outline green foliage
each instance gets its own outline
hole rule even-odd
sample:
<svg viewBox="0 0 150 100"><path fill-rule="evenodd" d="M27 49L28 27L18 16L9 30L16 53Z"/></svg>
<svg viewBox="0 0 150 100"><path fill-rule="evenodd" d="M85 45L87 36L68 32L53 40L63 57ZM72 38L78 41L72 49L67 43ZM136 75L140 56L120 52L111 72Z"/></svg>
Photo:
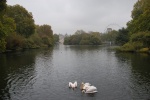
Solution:
<svg viewBox="0 0 150 100"><path fill-rule="evenodd" d="M3 26L2 22L0 22L0 39L4 39L2 38L6 37L6 31L4 25Z"/></svg>
<svg viewBox="0 0 150 100"><path fill-rule="evenodd" d="M150 47L150 32L140 32L136 34L133 34L130 39L131 42L139 42L143 43L143 46L146 47Z"/></svg>
<svg viewBox="0 0 150 100"><path fill-rule="evenodd" d="M42 42L49 47L51 47L53 44L53 40L50 38L46 36L44 37L42 37Z"/></svg>
<svg viewBox="0 0 150 100"><path fill-rule="evenodd" d="M53 36L53 32L50 25L40 25L42 26L37 26L36 29L36 31L40 38L41 37L42 38L42 42L46 45L51 46L53 46L54 42Z"/></svg>
<svg viewBox="0 0 150 100"><path fill-rule="evenodd" d="M6 48L6 41L5 40L7 35L8 37L9 33L14 32L15 28L16 30L15 24L13 19L6 16L4 16L4 14L6 7L6 0L2 0L0 3L0 52L4 52Z"/></svg>
<svg viewBox="0 0 150 100"><path fill-rule="evenodd" d="M0 3L0 19L4 14L5 10L7 6L6 4L6 0L1 0Z"/></svg>
<svg viewBox="0 0 150 100"><path fill-rule="evenodd" d="M5 51L6 47L5 45L6 45L5 39L3 38L1 39L0 40L0 53Z"/></svg>
<svg viewBox="0 0 150 100"><path fill-rule="evenodd" d="M16 33L22 35L26 37L28 37L33 34L34 34L35 30L35 27L34 20L31 13L30 13L23 7L19 5L15 5L13 6L9 6L7 7L6 16L7 16L14 19L16 24Z"/></svg>
<svg viewBox="0 0 150 100"><path fill-rule="evenodd" d="M143 47L143 43L136 41L138 42L129 42L125 44L117 50L121 51L130 52L135 52L139 50L139 49Z"/></svg>
<svg viewBox="0 0 150 100"><path fill-rule="evenodd" d="M121 47L117 49L120 51L131 52L133 52L135 51L134 45L133 47L132 43L129 43L129 42L125 44Z"/></svg>
<svg viewBox="0 0 150 100"><path fill-rule="evenodd" d="M122 51L128 51L145 52L149 52L150 44L150 0L139 0L135 3L132 13L132 20L127 23L127 30L128 28L130 35L129 33L130 38L129 42L123 45L120 49Z"/></svg>
<svg viewBox="0 0 150 100"><path fill-rule="evenodd" d="M142 48L146 48L150 48L150 32L140 32L136 34L133 34L130 38L130 42L127 43L120 48L121 51L138 51L143 52L144 51L148 51L148 49L147 49L146 50Z"/></svg>
<svg viewBox="0 0 150 100"><path fill-rule="evenodd" d="M129 33L127 29L123 28L121 29L119 29L118 34L115 41L117 43L115 44L122 45L123 45L129 41L129 37L128 33Z"/></svg>
<svg viewBox="0 0 150 100"><path fill-rule="evenodd" d="M150 49L148 48L142 48L137 52L141 52L144 53L149 52Z"/></svg>
<svg viewBox="0 0 150 100"><path fill-rule="evenodd" d="M6 7L6 0L1 0L0 3L0 53L5 51L5 47L6 49L5 44L6 46L5 38L7 34L5 29L6 29L3 25L3 18L5 17L3 17Z"/></svg>
<svg viewBox="0 0 150 100"><path fill-rule="evenodd" d="M74 35L72 35L65 37L64 42L65 45L100 45L101 43L100 33L96 32L86 33L85 32L81 30L77 30Z"/></svg>
<svg viewBox="0 0 150 100"><path fill-rule="evenodd" d="M34 47L42 47L43 46L41 37L36 33L32 35L31 35L28 40L35 42L34 43Z"/></svg>
<svg viewBox="0 0 150 100"><path fill-rule="evenodd" d="M146 31L150 31L150 0L139 0L134 6L134 8L132 12L132 17L133 19L127 23L128 28L131 34L133 34L139 32Z"/></svg>
<svg viewBox="0 0 150 100"><path fill-rule="evenodd" d="M45 47L49 47L53 46L53 31L52 31L50 26L48 25L40 25L42 26L36 25L36 33L31 35L31 36L25 39L24 39L23 43L23 47L24 49L35 48Z"/></svg>
<svg viewBox="0 0 150 100"><path fill-rule="evenodd" d="M6 45L6 49L11 50L16 50L22 48L24 36L23 38L22 36L15 33L12 33L8 35L6 39L7 44Z"/></svg>
<svg viewBox="0 0 150 100"><path fill-rule="evenodd" d="M13 19L6 16L4 16L2 23L4 24L2 26L4 27L2 28L5 34L5 36L6 36L15 31L16 29L16 25Z"/></svg>
<svg viewBox="0 0 150 100"><path fill-rule="evenodd" d="M51 28L51 26L47 25L37 26L36 29L36 33L35 30L35 26L33 18L31 13L30 13L23 7L19 5L9 6L6 6L6 0L2 0L1 2L0 0L0 52L5 52L6 48L8 50L28 49L33 48L45 47L52 46L54 42L53 41L53 32ZM7 7L7 9L5 8Z"/></svg>
<svg viewBox="0 0 150 100"><path fill-rule="evenodd" d="M31 39L33 38L25 38L23 41L23 43L22 48L25 49L36 48L36 47L33 40Z"/></svg>
<svg viewBox="0 0 150 100"><path fill-rule="evenodd" d="M54 44L55 43L59 42L59 35L55 34L53 36L54 40Z"/></svg>
<svg viewBox="0 0 150 100"><path fill-rule="evenodd" d="M109 41L114 42L116 41L116 39L117 35L118 37L118 32L114 30L112 31L101 35L102 42L111 42Z"/></svg>
<svg viewBox="0 0 150 100"><path fill-rule="evenodd" d="M37 26L36 30L37 32L41 37L46 36L51 37L52 39L53 35L53 32L50 25L48 25L44 24L46 25Z"/></svg>
<svg viewBox="0 0 150 100"><path fill-rule="evenodd" d="M101 44L101 40L100 33L96 32L94 32L90 34L90 44L93 45L97 45Z"/></svg>

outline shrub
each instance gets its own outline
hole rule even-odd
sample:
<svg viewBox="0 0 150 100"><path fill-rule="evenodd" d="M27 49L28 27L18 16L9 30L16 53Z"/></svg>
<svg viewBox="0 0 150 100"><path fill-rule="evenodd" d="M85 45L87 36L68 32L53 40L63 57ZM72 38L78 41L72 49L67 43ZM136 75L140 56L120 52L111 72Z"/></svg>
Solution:
<svg viewBox="0 0 150 100"><path fill-rule="evenodd" d="M6 45L6 49L16 50L17 49L21 48L23 44L23 41L24 37L22 37L22 36L15 33L13 33L9 34L6 38L6 42L7 44Z"/></svg>

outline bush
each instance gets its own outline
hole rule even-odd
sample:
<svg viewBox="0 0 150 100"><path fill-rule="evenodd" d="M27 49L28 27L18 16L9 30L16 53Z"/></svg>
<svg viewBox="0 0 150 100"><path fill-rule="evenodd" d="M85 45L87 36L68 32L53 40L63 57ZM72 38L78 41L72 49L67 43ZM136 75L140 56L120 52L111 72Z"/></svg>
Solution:
<svg viewBox="0 0 150 100"><path fill-rule="evenodd" d="M47 45L48 47L53 46L53 40L52 39L47 37L47 36L43 37L42 36L42 40L43 44Z"/></svg>
<svg viewBox="0 0 150 100"><path fill-rule="evenodd" d="M119 51L132 52L136 52L137 51L143 47L143 43L139 42L129 42L125 44L119 48L118 49Z"/></svg>
<svg viewBox="0 0 150 100"><path fill-rule="evenodd" d="M33 41L35 45L42 46L42 38L36 33L32 35L28 38Z"/></svg>
<svg viewBox="0 0 150 100"><path fill-rule="evenodd" d="M121 48L120 46L119 51L134 52L135 50L134 46L130 43L128 43L124 44Z"/></svg>
<svg viewBox="0 0 150 100"><path fill-rule="evenodd" d="M5 47L6 43L5 39L0 39L0 53L5 51L6 47L6 45Z"/></svg>
<svg viewBox="0 0 150 100"><path fill-rule="evenodd" d="M148 52L149 52L149 48L143 48L138 51L140 52L144 52L142 53L146 52L145 53Z"/></svg>
<svg viewBox="0 0 150 100"><path fill-rule="evenodd" d="M131 35L131 39L130 37L131 42L138 42L136 41L143 43L143 46L146 47L150 47L150 32L139 32L139 33Z"/></svg>
<svg viewBox="0 0 150 100"><path fill-rule="evenodd" d="M22 48L24 36L23 38L22 36L15 33L12 33L10 34L6 37L6 41L7 45L6 43L6 49L16 50L20 48Z"/></svg>

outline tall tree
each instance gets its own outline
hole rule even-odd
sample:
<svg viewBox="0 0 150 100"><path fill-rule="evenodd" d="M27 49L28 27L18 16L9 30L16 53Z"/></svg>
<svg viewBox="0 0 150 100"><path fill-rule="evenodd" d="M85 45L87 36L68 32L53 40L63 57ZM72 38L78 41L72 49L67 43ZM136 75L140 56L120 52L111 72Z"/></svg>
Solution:
<svg viewBox="0 0 150 100"><path fill-rule="evenodd" d="M6 9L7 4L6 6L6 0L1 0L0 3L0 17L2 17L3 16Z"/></svg>
<svg viewBox="0 0 150 100"><path fill-rule="evenodd" d="M37 32L41 37L46 36L53 37L53 32L50 25L48 25L44 24L46 25L37 26Z"/></svg>
<svg viewBox="0 0 150 100"><path fill-rule="evenodd" d="M17 33L26 37L28 37L34 33L35 31L35 27L34 20L32 14L33 13L28 12L25 8L19 5L16 5L12 6L8 6L6 14L7 16L13 18L15 20L16 26L16 31Z"/></svg>
<svg viewBox="0 0 150 100"><path fill-rule="evenodd" d="M6 47L5 48L6 42L5 41L6 33L5 26L4 28L3 22L3 18L6 7L6 0L1 0L0 3L0 52L4 51Z"/></svg>
<svg viewBox="0 0 150 100"><path fill-rule="evenodd" d="M132 20L127 23L128 28L131 34L143 31L150 31L150 0L138 0L135 4L133 9L131 17L132 17Z"/></svg>
<svg viewBox="0 0 150 100"><path fill-rule="evenodd" d="M38 34L42 39L45 45L46 43L48 46L52 46L54 41L53 36L53 32L50 25L48 25L44 24L46 25L37 26L36 32L38 33Z"/></svg>
<svg viewBox="0 0 150 100"><path fill-rule="evenodd" d="M118 34L116 38L116 44L121 45L123 45L129 41L129 37L128 33L129 33L127 29L123 28L121 29L119 29Z"/></svg>
<svg viewBox="0 0 150 100"><path fill-rule="evenodd" d="M54 44L55 43L59 42L59 35L58 34L54 34L53 36L54 40Z"/></svg>

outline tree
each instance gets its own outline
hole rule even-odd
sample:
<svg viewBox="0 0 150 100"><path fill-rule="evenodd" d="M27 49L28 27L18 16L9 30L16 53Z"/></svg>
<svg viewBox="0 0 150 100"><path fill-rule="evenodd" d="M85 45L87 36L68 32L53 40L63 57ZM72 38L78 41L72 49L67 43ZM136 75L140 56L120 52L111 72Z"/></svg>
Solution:
<svg viewBox="0 0 150 100"><path fill-rule="evenodd" d="M50 25L48 25L44 24L46 25L37 26L36 29L37 34L42 38L44 44L49 45L47 46L52 46L54 42L53 36L53 32Z"/></svg>
<svg viewBox="0 0 150 100"><path fill-rule="evenodd" d="M4 14L7 6L6 4L6 0L1 0L0 3L0 17L1 19Z"/></svg>
<svg viewBox="0 0 150 100"><path fill-rule="evenodd" d="M149 47L150 49L150 32L138 32L137 34L133 34L130 39L131 42L139 42L143 44L143 47Z"/></svg>
<svg viewBox="0 0 150 100"><path fill-rule="evenodd" d="M32 14L33 13L30 13L23 7L19 5L15 5L13 6L8 6L6 14L6 16L10 17L14 19L16 24L16 30L17 34L24 35L22 36L28 37L33 34L35 33L35 27L34 20Z"/></svg>
<svg viewBox="0 0 150 100"><path fill-rule="evenodd" d="M95 32L87 33L82 30L77 30L74 34L69 36L65 37L64 42L65 45L100 45L101 43L100 33L99 32Z"/></svg>
<svg viewBox="0 0 150 100"><path fill-rule="evenodd" d="M128 33L129 33L127 29L124 28L120 29L119 29L117 37L116 38L116 42L115 40L116 44L121 45L123 45L129 41L129 37Z"/></svg>
<svg viewBox="0 0 150 100"><path fill-rule="evenodd" d="M48 36L52 38L53 36L53 32L50 25L48 25L44 24L46 25L37 26L37 32L41 37L46 36Z"/></svg>
<svg viewBox="0 0 150 100"><path fill-rule="evenodd" d="M3 22L4 18L4 16L3 18L6 7L6 0L1 0L0 3L0 52L6 51L5 50L6 47L4 46L6 45L5 38L7 34L6 31L6 29L3 24L4 20Z"/></svg>
<svg viewBox="0 0 150 100"><path fill-rule="evenodd" d="M113 31L103 34L102 34L101 38L103 42L113 42L113 44L116 40L117 35L118 37L118 31L113 30Z"/></svg>
<svg viewBox="0 0 150 100"><path fill-rule="evenodd" d="M143 31L150 31L150 0L138 0L138 2L136 2L133 9L132 13L131 17L132 15L132 20L127 23L128 29L130 32L132 34Z"/></svg>
<svg viewBox="0 0 150 100"><path fill-rule="evenodd" d="M101 44L101 40L100 33L98 32L92 32L90 35L90 44L93 45L100 45Z"/></svg>
<svg viewBox="0 0 150 100"><path fill-rule="evenodd" d="M55 43L59 42L59 35L55 34L53 36L54 40L54 44Z"/></svg>

